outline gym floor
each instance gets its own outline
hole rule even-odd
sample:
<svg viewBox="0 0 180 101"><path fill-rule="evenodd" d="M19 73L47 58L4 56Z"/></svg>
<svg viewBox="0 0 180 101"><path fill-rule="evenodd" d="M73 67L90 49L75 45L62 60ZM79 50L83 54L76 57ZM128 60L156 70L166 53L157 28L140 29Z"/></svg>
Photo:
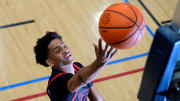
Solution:
<svg viewBox="0 0 180 101"><path fill-rule="evenodd" d="M146 21L146 27L147 29L144 38L133 48L125 50L120 50L110 63L106 67L94 80L94 84L106 101L138 101L137 96L143 72L143 68L146 62L146 59L156 30L161 24L164 21L170 20L173 16L176 6L178 0L108 0L1 0L0 7L0 65L0 101L21 101L25 100L32 101L50 101L45 92L49 76L51 73L51 68L47 68L40 65L36 64L33 48L36 43L37 39L44 35L48 31L56 31L63 36L63 40L73 53L75 60L86 66L95 60L95 55L94 48L92 44L93 42L97 43L100 36L98 30L98 24L99 18L105 8L117 2L128 2L140 9L144 16ZM145 7L151 12L151 14L145 10ZM152 15L157 20L152 20Z"/></svg>

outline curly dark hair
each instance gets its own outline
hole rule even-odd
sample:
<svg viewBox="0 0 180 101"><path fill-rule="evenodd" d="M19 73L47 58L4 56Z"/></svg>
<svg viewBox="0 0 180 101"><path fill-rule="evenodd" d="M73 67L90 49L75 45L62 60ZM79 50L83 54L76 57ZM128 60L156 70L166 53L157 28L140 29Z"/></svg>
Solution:
<svg viewBox="0 0 180 101"><path fill-rule="evenodd" d="M49 54L48 46L53 39L57 39L62 40L62 36L58 35L58 33L56 32L49 32L47 31L45 36L42 37L37 40L36 45L35 47L34 45L34 51L37 65L38 64L40 64L46 67L50 66L47 64L46 64L45 60L46 60Z"/></svg>

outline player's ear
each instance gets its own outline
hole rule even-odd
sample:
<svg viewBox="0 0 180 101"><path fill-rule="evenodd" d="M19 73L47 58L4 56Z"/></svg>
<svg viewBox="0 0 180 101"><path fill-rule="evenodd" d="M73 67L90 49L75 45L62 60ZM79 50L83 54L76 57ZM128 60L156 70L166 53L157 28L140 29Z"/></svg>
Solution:
<svg viewBox="0 0 180 101"><path fill-rule="evenodd" d="M55 66L54 65L53 61L49 58L48 58L45 60L46 64L47 64L51 67Z"/></svg>

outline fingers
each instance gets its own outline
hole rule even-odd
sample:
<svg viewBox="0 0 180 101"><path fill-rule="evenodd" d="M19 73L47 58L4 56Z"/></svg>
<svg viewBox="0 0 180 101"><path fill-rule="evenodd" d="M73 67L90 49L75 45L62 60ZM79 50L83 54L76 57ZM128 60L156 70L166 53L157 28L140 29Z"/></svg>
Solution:
<svg viewBox="0 0 180 101"><path fill-rule="evenodd" d="M113 48L111 47L107 44L106 44L104 49L102 46L102 39L100 38L97 46L94 42L93 45L95 49L96 55L98 61L105 64L106 63L111 60L113 56L117 53L118 49Z"/></svg>
<svg viewBox="0 0 180 101"><path fill-rule="evenodd" d="M100 51L104 50L102 48L102 39L100 37L98 47Z"/></svg>
<svg viewBox="0 0 180 101"><path fill-rule="evenodd" d="M106 56L107 54L107 50L109 46L109 45L106 44L104 51L104 55Z"/></svg>
<svg viewBox="0 0 180 101"><path fill-rule="evenodd" d="M118 51L118 49L117 49L113 52L112 53L110 57L111 59Z"/></svg>
<svg viewBox="0 0 180 101"><path fill-rule="evenodd" d="M106 44L105 48L105 52L106 51L109 45Z"/></svg>
<svg viewBox="0 0 180 101"><path fill-rule="evenodd" d="M109 56L112 52L113 48L111 47L109 51L107 53L106 58L109 57Z"/></svg>
<svg viewBox="0 0 180 101"><path fill-rule="evenodd" d="M98 47L94 42L93 45L95 48L96 53L102 53L106 56L104 57L108 57L111 56L112 50L115 48L110 47L112 48L108 49L109 47L109 45L107 43L104 49L102 47L102 39L100 38L98 43ZM117 52L115 51L112 53L115 54Z"/></svg>
<svg viewBox="0 0 180 101"><path fill-rule="evenodd" d="M92 43L95 49L95 53L97 54L98 48L98 46L94 43Z"/></svg>

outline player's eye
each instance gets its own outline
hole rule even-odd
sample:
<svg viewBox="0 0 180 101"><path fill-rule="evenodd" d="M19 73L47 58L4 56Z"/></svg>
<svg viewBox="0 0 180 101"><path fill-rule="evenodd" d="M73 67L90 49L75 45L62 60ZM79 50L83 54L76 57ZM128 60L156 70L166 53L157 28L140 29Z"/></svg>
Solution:
<svg viewBox="0 0 180 101"><path fill-rule="evenodd" d="M65 45L62 46L65 48L67 48L67 46Z"/></svg>
<svg viewBox="0 0 180 101"><path fill-rule="evenodd" d="M60 53L60 49L56 49L58 50L55 50L55 54L56 54Z"/></svg>
<svg viewBox="0 0 180 101"><path fill-rule="evenodd" d="M66 48L68 47L64 44L61 45L65 48Z"/></svg>

